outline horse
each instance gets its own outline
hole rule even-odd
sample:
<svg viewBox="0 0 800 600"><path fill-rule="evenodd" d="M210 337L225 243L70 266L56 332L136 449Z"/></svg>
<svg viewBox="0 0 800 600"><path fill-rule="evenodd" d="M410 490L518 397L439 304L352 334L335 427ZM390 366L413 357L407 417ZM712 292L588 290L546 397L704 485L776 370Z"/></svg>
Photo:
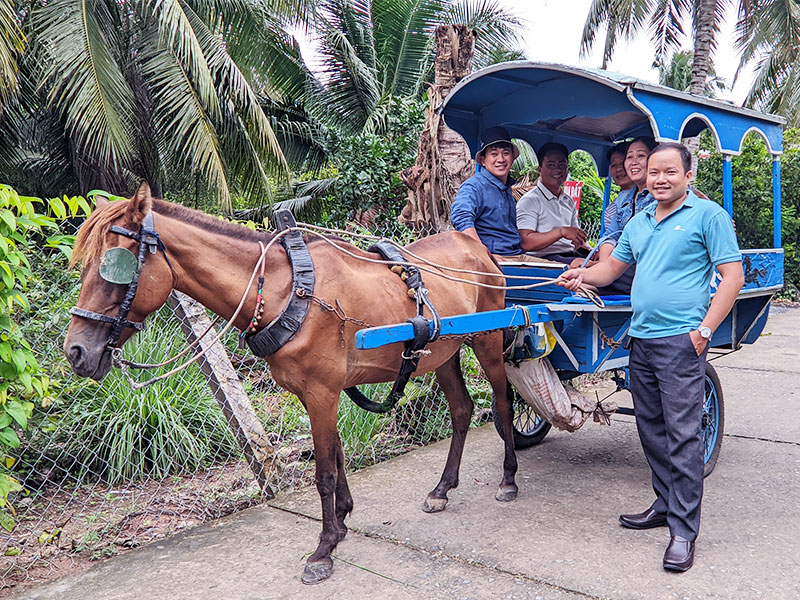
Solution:
<svg viewBox="0 0 800 600"><path fill-rule="evenodd" d="M257 231L152 197L149 186L142 184L131 199L111 202L98 197L96 209L78 231L72 262L82 265L82 285L63 348L75 374L100 381L112 367L112 348L121 348L147 316L163 306L173 288L186 294L229 321L243 297L265 246L265 289L261 315L242 310L232 323L241 330L258 329L275 318L293 290L293 269L286 250L278 243L266 246L275 234ZM317 548L307 560L302 576L303 583L315 583L330 577L333 567L331 553L347 533L345 521L354 504L346 479L343 447L337 430L337 410L342 389L362 384L392 381L398 371L403 347L397 343L371 350L359 350L354 347L356 324L312 304L294 337L265 359L277 384L297 396L309 414L316 465L315 481L322 505L322 529ZM385 265L361 260L381 258L342 241L308 235L304 237L317 275L313 295L363 322L378 325L401 322L414 316L416 306L403 279ZM480 284L495 284L494 288L449 280L437 273L424 273L428 295L442 316L504 308L504 291L496 288L502 272L486 248L477 240L460 232L447 232L423 238L407 246L408 251L431 262L473 272L458 276ZM457 487L460 462L473 408L460 368L459 351L464 339L447 336L429 344L430 353L422 356L413 375L434 371L448 404L454 431L442 477L423 503L424 512L444 511L449 491ZM473 336L472 347L494 393L504 432L512 432L512 411L502 357L502 331ZM108 250L123 247L139 256L139 278L128 287L101 273ZM503 477L495 495L498 502L515 500L518 490L515 480L517 463L511 434L504 435ZM262 300L254 286L246 295L243 306L250 308Z"/></svg>

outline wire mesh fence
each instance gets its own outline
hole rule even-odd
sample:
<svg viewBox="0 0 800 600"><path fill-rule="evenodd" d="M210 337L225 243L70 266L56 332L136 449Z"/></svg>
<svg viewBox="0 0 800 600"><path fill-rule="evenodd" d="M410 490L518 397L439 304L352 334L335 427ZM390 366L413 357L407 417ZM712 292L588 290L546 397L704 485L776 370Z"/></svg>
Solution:
<svg viewBox="0 0 800 600"><path fill-rule="evenodd" d="M108 556L264 501L270 494L313 483L314 463L309 419L299 400L276 385L266 363L239 349L235 330L222 340L243 391L267 439L266 494L262 490L220 405L221 390L194 365L174 376L141 390L132 390L125 376L115 369L99 383L76 376L63 355L62 345L70 319L68 309L76 304L80 285L79 273L68 269L63 256L37 256L33 265L37 276L29 283L28 296L34 309L21 324L41 366L51 379L51 397L37 407L15 453L12 471L25 489L9 498L16 513L14 529L0 533L0 589L68 572L75 564ZM339 427L350 472L451 435L448 407L432 373L410 381L403 399L392 413L382 415L364 412L343 396L339 410ZM148 319L148 327L125 347L126 358L139 362L158 362L187 347L185 313L168 305ZM491 390L469 348L462 348L462 366L467 386L476 405L473 426L491 420ZM426 233L393 225L381 227L380 235L408 242ZM385 395L392 384L376 384L365 390L369 396ZM352 229L364 234L370 228L355 224ZM353 237L352 241L363 246L369 243Z"/></svg>

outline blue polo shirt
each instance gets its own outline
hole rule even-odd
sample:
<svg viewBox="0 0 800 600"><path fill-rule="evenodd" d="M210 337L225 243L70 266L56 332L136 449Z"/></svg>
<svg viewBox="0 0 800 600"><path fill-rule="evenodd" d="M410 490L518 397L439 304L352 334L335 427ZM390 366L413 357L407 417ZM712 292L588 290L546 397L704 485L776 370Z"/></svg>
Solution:
<svg viewBox="0 0 800 600"><path fill-rule="evenodd" d="M492 253L503 256L514 256L522 253L520 236L517 229L516 204L513 198L511 188L514 182L509 176L507 186L484 169L481 170L461 184L452 205L450 219L455 229L461 231L474 227L481 241Z"/></svg>
<svg viewBox="0 0 800 600"><path fill-rule="evenodd" d="M698 327L706 314L710 303L710 285L714 267L721 264L740 261L741 256L730 216L714 201L700 199L690 190L688 196L681 206L657 223L655 217L657 202L651 204L627 223L612 256L626 263L636 263L637 267L631 290L633 316L629 336L639 338L658 338L686 333Z"/></svg>

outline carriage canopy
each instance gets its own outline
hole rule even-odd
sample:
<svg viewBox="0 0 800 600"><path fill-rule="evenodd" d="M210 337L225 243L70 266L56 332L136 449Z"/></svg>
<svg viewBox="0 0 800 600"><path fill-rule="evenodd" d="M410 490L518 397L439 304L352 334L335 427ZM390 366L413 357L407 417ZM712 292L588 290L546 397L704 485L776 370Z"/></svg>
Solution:
<svg viewBox="0 0 800 600"><path fill-rule="evenodd" d="M474 155L478 148L480 132L489 126L502 125L508 129L512 137L524 140L535 148L548 141L557 140L572 150L581 149L592 155L600 173L607 172L606 152L615 142L642 135L651 135L661 141L675 141L697 135L706 128L712 132L717 148L725 155L739 155L744 137L752 130L762 136L774 157L782 152L782 118L738 107L728 102L702 98L612 72L527 61L516 61L498 64L482 70L461 81L452 91L439 108L447 124L465 139Z"/></svg>

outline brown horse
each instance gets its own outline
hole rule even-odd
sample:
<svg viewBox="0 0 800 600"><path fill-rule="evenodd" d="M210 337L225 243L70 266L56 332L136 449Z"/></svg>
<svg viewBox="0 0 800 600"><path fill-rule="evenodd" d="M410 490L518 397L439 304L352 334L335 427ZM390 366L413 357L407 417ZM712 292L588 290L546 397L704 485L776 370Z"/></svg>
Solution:
<svg viewBox="0 0 800 600"><path fill-rule="evenodd" d="M164 250L147 255L129 313L130 321L142 321L164 303L172 289L184 292L227 320L234 314L261 253L259 242L266 243L274 236L231 224L189 209L152 198L145 183L130 201L102 202L80 230L73 260L82 262L83 282L77 307L113 318L122 304L127 286L111 283L100 275L101 259L110 248L130 248L137 255L137 242L112 230L112 226L138 232L150 212ZM355 325L346 322L342 348L339 317L312 304L299 331L287 344L266 359L276 382L301 400L310 417L316 464L316 484L322 503L323 524L318 547L308 560L302 578L307 584L327 578L332 570L331 553L347 532L345 520L353 505L345 474L343 449L337 430L337 410L341 391L349 386L393 380L399 368L402 345L396 344L372 350L357 350L354 346ZM338 251L329 244L311 235L307 245L317 273L314 295L333 305L337 300L347 315L377 325L402 322L417 313L402 279L382 264L368 263ZM415 376L433 370L448 402L454 431L444 471L438 484L427 496L422 509L428 512L445 510L448 491L456 487L462 452L473 408L459 365L460 339L440 339L428 346L432 353L421 358ZM99 380L110 371L109 323L74 315L63 348L76 374ZM484 273L501 273L485 247L465 234L454 232L427 237L409 246L411 251L433 262ZM504 308L504 291L449 281L433 274L423 273L431 299L442 316ZM474 337L473 348L496 397L504 432L512 432L512 412L507 396L500 331ZM284 248L275 243L267 252L266 306L260 324L269 323L285 304L291 290L292 270ZM515 476L517 463L511 435L505 436L504 474L495 498L505 502L516 498ZM246 329L256 302L256 290L252 288L234 325ZM501 279L484 275L463 275L477 282L497 284ZM337 244L362 257L380 258L338 240ZM124 329L117 345L125 343L134 330Z"/></svg>

